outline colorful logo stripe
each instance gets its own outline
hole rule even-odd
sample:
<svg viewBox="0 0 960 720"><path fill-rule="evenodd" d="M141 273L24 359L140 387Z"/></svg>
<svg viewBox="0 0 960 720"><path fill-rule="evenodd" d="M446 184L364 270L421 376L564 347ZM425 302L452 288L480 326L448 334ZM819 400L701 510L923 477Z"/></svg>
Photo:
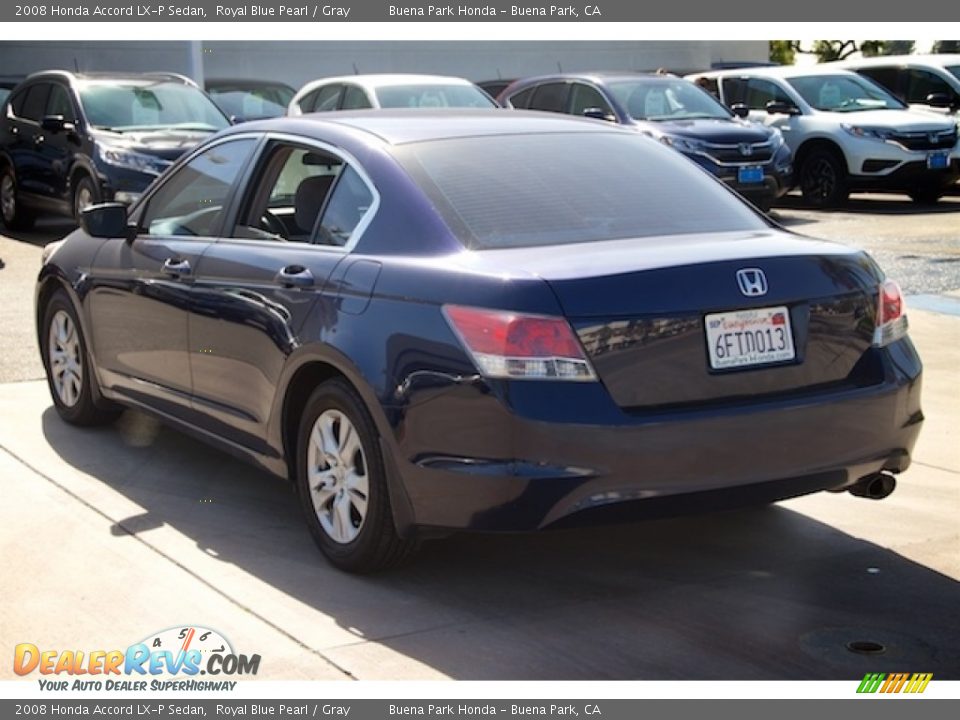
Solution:
<svg viewBox="0 0 960 720"><path fill-rule="evenodd" d="M933 676L932 673L894 673L889 675L882 673L867 673L857 689L856 693L907 693L916 694L923 693Z"/></svg>

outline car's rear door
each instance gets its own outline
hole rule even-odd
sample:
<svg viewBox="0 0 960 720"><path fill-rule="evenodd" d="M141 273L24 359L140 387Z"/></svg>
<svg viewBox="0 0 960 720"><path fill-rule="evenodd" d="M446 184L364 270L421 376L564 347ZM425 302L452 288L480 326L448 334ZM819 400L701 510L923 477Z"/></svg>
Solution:
<svg viewBox="0 0 960 720"><path fill-rule="evenodd" d="M190 414L192 385L188 352L188 313L191 306L195 272L200 260L219 234L237 181L250 158L259 138L248 137L227 140L205 149L165 179L132 216L139 229L134 240L119 238L107 241L97 255L88 282L92 285L86 301L93 331L92 342L103 384L117 392L166 413L185 418Z"/></svg>
<svg viewBox="0 0 960 720"><path fill-rule="evenodd" d="M326 285L335 268L348 257L348 252L375 210L376 192L355 164L332 149L285 138L272 138L267 141L239 206L234 223L201 259L195 278L195 305L189 321L190 351L195 406L200 420L212 432L257 451L270 453L263 440L286 358L303 343L302 326L318 301L325 306L310 316L335 321L340 298ZM370 274L362 271L357 277L361 284Z"/></svg>

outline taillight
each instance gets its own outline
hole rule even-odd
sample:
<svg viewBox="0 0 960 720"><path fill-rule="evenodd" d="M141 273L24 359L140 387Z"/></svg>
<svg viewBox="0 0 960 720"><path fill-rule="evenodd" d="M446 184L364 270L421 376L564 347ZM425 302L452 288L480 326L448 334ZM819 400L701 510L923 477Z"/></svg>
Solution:
<svg viewBox="0 0 960 720"><path fill-rule="evenodd" d="M908 328L902 293L897 283L891 280L886 280L879 287L879 292L876 325L873 340L875 346L883 347L906 336Z"/></svg>
<svg viewBox="0 0 960 720"><path fill-rule="evenodd" d="M578 381L593 381L596 376L573 330L565 319L557 317L530 315L487 309L448 305L443 308L446 318L470 354L482 375L493 378L568 380Z"/></svg>

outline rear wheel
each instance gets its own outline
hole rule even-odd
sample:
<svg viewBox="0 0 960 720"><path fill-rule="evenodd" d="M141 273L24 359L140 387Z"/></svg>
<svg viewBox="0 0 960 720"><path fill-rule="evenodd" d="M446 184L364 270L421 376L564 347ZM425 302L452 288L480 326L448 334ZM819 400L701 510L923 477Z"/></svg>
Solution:
<svg viewBox="0 0 960 720"><path fill-rule="evenodd" d="M58 290L51 298L46 309L40 336L42 354L52 398L56 409L61 418L71 424L85 426L104 424L114 420L119 413L119 409L102 401L99 407L95 401L98 395L94 387L95 377L89 359L82 331L71 301L64 291Z"/></svg>
<svg viewBox="0 0 960 720"><path fill-rule="evenodd" d="M344 380L334 379L319 385L308 400L301 420L297 449L297 481L301 504L310 531L317 545L330 562L342 570L361 573L375 571L396 565L406 559L416 547L416 541L400 538L395 528L376 428L358 394Z"/></svg>
<svg viewBox="0 0 960 720"><path fill-rule="evenodd" d="M833 207L843 204L849 195L846 173L842 160L834 153L824 150L812 150L803 160L799 173L801 190L805 201L816 207Z"/></svg>
<svg viewBox="0 0 960 720"><path fill-rule="evenodd" d="M33 226L35 219L34 214L23 207L17 197L17 184L15 174L11 167L5 167L0 175L0 216L5 227L11 230L28 230Z"/></svg>

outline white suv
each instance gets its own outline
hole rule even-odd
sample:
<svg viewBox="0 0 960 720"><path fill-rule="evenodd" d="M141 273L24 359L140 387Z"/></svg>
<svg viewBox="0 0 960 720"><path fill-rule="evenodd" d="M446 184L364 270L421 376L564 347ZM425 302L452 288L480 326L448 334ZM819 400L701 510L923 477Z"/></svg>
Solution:
<svg viewBox="0 0 960 720"><path fill-rule="evenodd" d="M830 67L839 67L855 71L881 85L914 109L926 110L960 117L960 54L941 54L937 55L913 55L864 58L829 64Z"/></svg>
<svg viewBox="0 0 960 720"><path fill-rule="evenodd" d="M778 127L793 152L798 183L806 201L817 206L835 206L844 202L851 190L906 192L915 202L932 203L939 199L960 175L960 151L957 146L958 126L952 119L910 109L878 84L851 71L822 66L757 68L710 72L687 77L716 95L734 110L749 110L750 119Z"/></svg>

